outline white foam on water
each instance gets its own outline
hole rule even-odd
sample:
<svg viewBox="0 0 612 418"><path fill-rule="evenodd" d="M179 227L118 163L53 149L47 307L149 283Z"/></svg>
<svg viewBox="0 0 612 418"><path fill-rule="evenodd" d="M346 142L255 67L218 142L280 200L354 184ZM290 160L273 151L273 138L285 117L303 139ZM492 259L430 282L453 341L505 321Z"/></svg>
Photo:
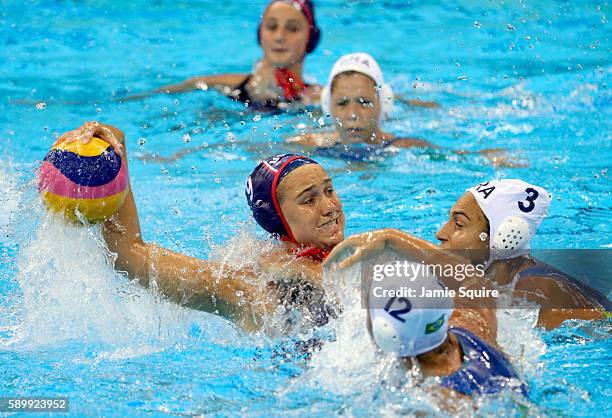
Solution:
<svg viewBox="0 0 612 418"><path fill-rule="evenodd" d="M509 358L519 375L528 380L532 380L540 376L543 371L543 364L540 359L546 352L546 346L537 327L539 312L539 307L535 304L524 300L520 301L513 299L514 289L518 280L518 274L510 284L500 287L500 297L498 301L498 308L496 312L498 329L497 342L499 346Z"/></svg>
<svg viewBox="0 0 612 418"><path fill-rule="evenodd" d="M144 290L114 272L105 251L98 227L86 228L67 224L53 216L47 216L41 224L35 239L23 247L18 260L19 272L17 278L23 293L23 313L22 322L15 339L26 342L30 345L41 345L70 340L98 340L117 347L135 341L142 342L152 339L162 340L173 336L170 328L162 329L160 322L167 321L173 322L180 316L173 306L164 306Z"/></svg>
<svg viewBox="0 0 612 418"><path fill-rule="evenodd" d="M12 172L10 162L1 161L0 164L0 243L6 243L13 233L13 229L12 225L15 224L19 202L21 198L21 193L17 186L18 176Z"/></svg>
<svg viewBox="0 0 612 418"><path fill-rule="evenodd" d="M325 270L324 283L326 294L332 295L342 312L339 318L330 325L334 332L335 339L324 344L320 350L314 352L305 373L293 381L280 396L284 397L308 387L314 391L325 391L348 400L345 405L358 405L360 409L353 410L348 406L344 412L350 416L368 410L367 414L380 414L384 416L412 415L417 414L451 416L458 414L468 416L477 415L475 407L487 412L498 408L510 414L516 413L518 406L516 395L508 391L494 396L459 399L453 400L451 409L442 405L439 389L437 380L433 378L424 379L417 369L407 371L401 367L394 355L381 353L372 341L367 330L366 320L367 314L361 303L361 266L357 264L345 270ZM519 309L506 312L498 311L498 342L522 376L530 380L536 372L529 369L537 369L545 346L534 327L537 317L537 310Z"/></svg>
<svg viewBox="0 0 612 418"><path fill-rule="evenodd" d="M123 275L115 272L112 266L113 257L108 251L101 235L100 225L82 226L68 224L54 215L45 212L39 200L35 199L28 211L33 219L40 215L40 223L34 226L31 220L23 229L30 229L31 239L25 238L17 258L18 272L16 278L20 288L21 297L14 308L18 315L18 323L9 339L0 340L0 344L15 349L34 349L44 346L55 346L73 341L95 348L99 355L113 358L144 355L170 346L186 337L192 324L199 323L208 333L207 320L210 316L180 307L161 298L153 292L140 286ZM236 334L228 324L220 335L227 339Z"/></svg>
<svg viewBox="0 0 612 418"><path fill-rule="evenodd" d="M252 277L246 280L269 298L275 297L279 300L285 300L291 291L301 288L304 283L302 279L294 277L287 272L294 268L284 267L284 262L273 258L271 263L267 266L262 266L261 262L270 259L270 255L275 253L280 249L278 244L273 238L261 239L256 236L253 222L242 226L230 240L220 245L211 243L210 260L217 263L217 276L227 276L230 270L247 270L253 273ZM303 340L307 340L313 337L313 323L314 319L306 312L298 306L286 306L282 303L278 303L275 311L269 312L263 319L263 326L260 333L252 340L258 345L270 343L270 339L284 338L288 336ZM268 283L284 281L287 286L282 286L278 293L270 287ZM290 263L295 259L290 256L285 262ZM308 300L305 294L304 301ZM294 305L300 304L294 301Z"/></svg>
<svg viewBox="0 0 612 418"><path fill-rule="evenodd" d="M361 267L359 263L345 270L325 270L324 286L327 294L332 295L342 312L339 318L331 324L335 334L335 340L326 342L319 351L314 351L306 372L291 382L287 389L278 396L283 397L302 390L306 387L316 392L324 391L334 397L340 397L347 400L343 405L343 414L348 416L361 415L371 415L392 416L421 414L425 416L444 415L430 389L432 383L430 379L424 382L417 371L406 372L394 355L380 352L371 339L366 326L367 312L361 305ZM468 402L464 404L460 403L460 411L472 404Z"/></svg>

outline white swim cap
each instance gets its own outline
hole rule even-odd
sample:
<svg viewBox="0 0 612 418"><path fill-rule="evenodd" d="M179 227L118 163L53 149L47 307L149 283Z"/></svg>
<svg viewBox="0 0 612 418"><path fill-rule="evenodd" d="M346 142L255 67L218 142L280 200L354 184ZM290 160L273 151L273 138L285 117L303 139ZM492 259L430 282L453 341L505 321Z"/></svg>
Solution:
<svg viewBox="0 0 612 418"><path fill-rule="evenodd" d="M378 89L378 94L380 102L380 110L379 123L384 118L389 117L392 111L394 97L392 89L388 85L384 83L384 77L381 68L372 56L366 53L351 53L341 57L335 62L329 75L327 84L323 89L321 93L321 106L324 113L331 114L331 86L333 81L339 74L351 71L357 72L365 75L371 78L375 83Z"/></svg>
<svg viewBox="0 0 612 418"><path fill-rule="evenodd" d="M530 249L530 242L537 230L543 218L547 214L551 199L546 190L540 187L515 179L504 179L482 183L467 190L475 197L478 204L488 220L490 225L489 240L490 254L489 263L497 259L508 259L528 254Z"/></svg>
<svg viewBox="0 0 612 418"><path fill-rule="evenodd" d="M431 297L421 297L423 290L442 292L444 288L433 274L419 276L413 282L405 277L397 278L386 277L380 282L372 281L368 298L368 307L370 315L372 338L379 348L386 352L396 353L401 357L413 357L430 351L440 346L447 337L449 319L453 311L453 299L447 296ZM409 296L405 290L401 296L393 297L382 295L381 291L400 291L408 288L414 290L414 296Z"/></svg>

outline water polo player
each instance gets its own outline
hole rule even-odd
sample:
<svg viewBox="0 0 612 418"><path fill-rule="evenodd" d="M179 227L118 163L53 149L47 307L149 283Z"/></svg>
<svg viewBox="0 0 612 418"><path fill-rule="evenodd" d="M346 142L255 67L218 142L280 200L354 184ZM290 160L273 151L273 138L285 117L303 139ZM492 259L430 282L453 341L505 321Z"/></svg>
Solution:
<svg viewBox="0 0 612 418"><path fill-rule="evenodd" d="M309 0L271 0L265 10L257 31L257 39L263 51L263 58L256 64L251 74L230 74L194 77L179 84L165 86L156 90L157 93L173 93L184 92L198 89L205 90L212 88L220 91L231 98L259 110L273 110L288 104L296 104L307 105L318 102L320 86L307 84L303 79L302 74L305 56L316 48L320 38L320 31L316 23L314 3Z"/></svg>
<svg viewBox="0 0 612 418"><path fill-rule="evenodd" d="M335 130L330 132L309 133L287 139L287 142L309 147L318 147L316 151L317 155L325 155L356 159L368 159L372 151L384 149L391 146L402 148L439 148L429 142L418 138L397 138L393 134L383 131L381 127L383 120L389 118L393 109L394 95L390 86L385 84L383 72L374 58L366 53L352 53L343 56L336 61L329 75L327 84L321 92L321 106L324 113L331 115ZM479 152L487 158L495 165L514 165L501 149L486 149ZM459 154L469 154L469 151L454 151ZM365 150L357 145L367 145Z"/></svg>
<svg viewBox="0 0 612 418"><path fill-rule="evenodd" d="M246 329L253 329L262 325L261 318L277 310L279 303L287 307L300 309L309 322L316 326L326 323L331 313L324 301L324 295L319 285L322 270L321 261L334 246L343 240L345 219L341 203L325 170L312 159L290 154L282 154L267 159L260 163L249 177L246 188L248 202L258 223L266 230L280 239L277 249L263 256L255 269L233 269L228 266L187 256L143 241L137 210L131 187L125 201L115 216L104 224L104 237L110 250L117 254L115 269L128 272L130 277L138 279L143 286L151 286L150 280L155 280L155 287L167 298L183 305L224 316L240 324ZM67 144L76 140L89 141L95 135L112 144L116 150L123 150L123 134L117 128L96 123L89 123L64 135L57 141ZM280 280L261 283L262 272L269 273ZM123 161L127 169L127 159L124 152Z"/></svg>
<svg viewBox="0 0 612 418"><path fill-rule="evenodd" d="M391 134L383 132L380 125L383 119L389 117L393 108L394 95L390 87L384 83L384 77L380 67L373 57L365 53L354 53L343 56L337 60L332 69L328 78L328 82L321 92L321 105L323 112L330 115L335 122L335 128L333 132L307 134L289 139L288 141L310 146L329 147L339 144L347 144L362 143L383 147L393 144L400 146L419 146L423 147L432 146L428 142L418 139L397 139Z"/></svg>
<svg viewBox="0 0 612 418"><path fill-rule="evenodd" d="M513 285L513 295L539 303L541 307L538 324L549 329L558 326L566 319L601 319L612 309L612 304L605 296L574 278L556 269L530 257L530 243L550 205L550 196L543 188L518 180L497 180L480 184L469 189L451 208L449 219L435 235L440 242L439 247L401 231L392 229L384 229L351 237L335 248L328 260L333 262L346 247L353 247L358 250L340 265L345 267L358 260L365 250L376 252L388 245L401 253L408 253L424 249L470 250L469 261L473 264L485 264L488 278L500 285Z"/></svg>
<svg viewBox="0 0 612 418"><path fill-rule="evenodd" d="M507 388L527 395L527 386L520 381L514 368L496 344L496 318L491 309L477 309L469 311L473 316L463 315L461 311L454 311L452 298L443 296L432 298L420 297L421 290L413 296L405 294L401 297L377 296L371 285L367 298L367 327L371 337L378 347L385 352L393 353L401 358L401 365L408 370L417 365L423 377L439 376L441 386L464 395L495 394ZM420 276L412 287L434 292L444 290L436 276ZM406 286L405 278L389 277L380 282L387 292L399 291ZM474 320L473 314L479 316L481 320Z"/></svg>

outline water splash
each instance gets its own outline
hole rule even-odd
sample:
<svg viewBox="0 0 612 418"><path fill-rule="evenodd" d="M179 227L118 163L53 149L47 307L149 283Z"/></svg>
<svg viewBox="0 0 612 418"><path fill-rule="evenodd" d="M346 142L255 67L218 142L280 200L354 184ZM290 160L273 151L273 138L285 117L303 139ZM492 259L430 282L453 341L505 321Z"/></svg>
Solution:
<svg viewBox="0 0 612 418"><path fill-rule="evenodd" d="M8 170L13 166L10 162L7 163L3 162L0 166L0 243L6 243L12 235L13 231L12 225L15 223L18 206L21 197L21 193L17 187L18 177Z"/></svg>
<svg viewBox="0 0 612 418"><path fill-rule="evenodd" d="M185 339L194 323L199 324L208 331L206 324L210 316L182 308L164 300L150 290L141 287L113 269L114 255L109 252L101 235L101 225L80 226L68 224L53 214L46 212L30 184L18 212L31 214L21 219L17 227L21 248L16 260L18 290L13 293L11 310L18 319L6 338L0 339L0 345L13 350L29 350L79 342L89 354L94 346L95 357L122 358L141 355L164 349ZM238 335L226 324L222 327L211 327L213 341L215 338L214 328L224 328L216 337L226 341Z"/></svg>
<svg viewBox="0 0 612 418"><path fill-rule="evenodd" d="M417 414L449 416L457 414L472 416L477 410L486 414L498 409L513 415L529 402L509 391L489 397L456 398L449 402L446 394L440 395L438 378L424 378L417 367L407 372L394 355L380 353L372 341L366 327L366 312L361 303L361 267L359 263L345 270L325 270L324 285L327 293L332 295L342 312L338 320L331 324L335 338L322 346L321 350L314 352L307 371L293 382L281 395L281 399L290 399L292 394L306 388L315 393L328 393L341 400L345 414L381 414L385 416L394 416L402 414ZM522 374L537 364L545 346L533 327L537 318L537 311L521 309L497 314L500 321L498 341ZM526 377L532 378L536 372L531 371Z"/></svg>

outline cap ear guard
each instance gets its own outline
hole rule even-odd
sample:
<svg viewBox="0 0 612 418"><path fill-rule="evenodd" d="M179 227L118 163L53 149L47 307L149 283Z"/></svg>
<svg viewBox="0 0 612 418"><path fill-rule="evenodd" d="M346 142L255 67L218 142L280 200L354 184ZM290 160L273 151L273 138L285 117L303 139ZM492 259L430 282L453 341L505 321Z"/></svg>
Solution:
<svg viewBox="0 0 612 418"><path fill-rule="evenodd" d="M387 84L383 84L378 93L380 98L381 108L381 120L390 118L393 110L394 104L394 94L392 88Z"/></svg>
<svg viewBox="0 0 612 418"><path fill-rule="evenodd" d="M384 316L377 316L372 322L371 326L372 336L376 344L382 351L387 352L397 353L401 351L402 345L401 341L391 322L392 320Z"/></svg>
<svg viewBox="0 0 612 418"><path fill-rule="evenodd" d="M529 225L525 220L517 216L510 216L501 222L490 246L491 251L495 253L495 255L505 258L506 255L519 253L521 249L525 248L528 243L531 236Z"/></svg>
<svg viewBox="0 0 612 418"><path fill-rule="evenodd" d="M331 96L330 87L327 85L322 88L320 98L320 102L321 108L325 116L326 115L331 116Z"/></svg>

